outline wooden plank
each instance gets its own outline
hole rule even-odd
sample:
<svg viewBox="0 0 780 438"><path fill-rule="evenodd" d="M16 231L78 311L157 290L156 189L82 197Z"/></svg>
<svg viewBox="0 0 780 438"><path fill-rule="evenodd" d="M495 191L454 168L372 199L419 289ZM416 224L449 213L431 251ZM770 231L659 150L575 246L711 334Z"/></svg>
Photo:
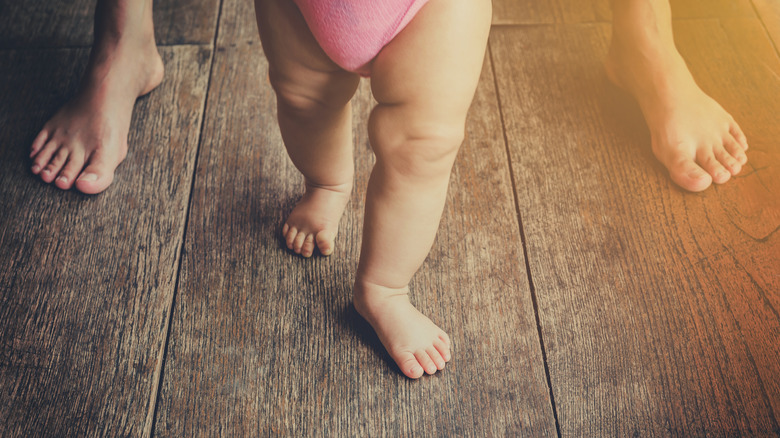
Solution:
<svg viewBox="0 0 780 438"><path fill-rule="evenodd" d="M1 0L0 5L0 48L47 47L65 47L90 46L92 42L93 20L95 0L55 0L43 2L6 1ZM220 0L164 0L154 2L155 36L159 45L187 44L209 44L213 42Z"/></svg>
<svg viewBox="0 0 780 438"><path fill-rule="evenodd" d="M501 25L522 24L522 25L566 23L611 22L612 18L610 4L610 0L534 0L530 1L506 0L493 0L493 25ZM726 18L745 17L755 17L755 13L749 0L670 0L674 18L709 18L722 17ZM756 0L766 2L767 0Z"/></svg>
<svg viewBox="0 0 780 438"><path fill-rule="evenodd" d="M128 157L119 168L112 187L98 196L86 196L74 191L63 192L38 180L29 170L28 146L45 121L74 91L88 55L87 49L57 49L0 52L0 128L0 204L4 213L0 217L0 423L0 436L139 436L148 425L158 385L163 345L176 275L205 92L211 50L190 46L161 49L168 76L159 89L138 101L130 132Z"/></svg>
<svg viewBox="0 0 780 438"><path fill-rule="evenodd" d="M221 47L231 46L230 45L251 43L260 45L260 40L256 20L254 1L234 0L226 0L220 16L220 24L217 45Z"/></svg>
<svg viewBox="0 0 780 438"><path fill-rule="evenodd" d="M780 2L773 0L753 0L753 4L754 4L759 16L767 29L776 49L780 47Z"/></svg>
<svg viewBox="0 0 780 438"><path fill-rule="evenodd" d="M494 28L490 42L509 145L553 391L562 436L764 436L780 433L780 343L780 236L777 230L780 223L780 152L777 122L780 65L756 19L738 20L685 20L675 29L678 42L700 84L732 113L748 134L750 167L729 183L695 195L677 189L651 154L649 135L635 102L609 83L601 68L609 37L609 25L564 25L540 28Z"/></svg>
<svg viewBox="0 0 780 438"><path fill-rule="evenodd" d="M354 101L356 148L356 189L341 225L335 254L328 258L303 259L288 252L279 238L281 225L302 191L302 180L285 153L275 119L275 99L266 80L266 63L256 44L244 43L217 51L181 272L154 433L161 436L227 435L338 436L555 436L555 428L527 280L491 71L486 68L468 124L468 138L456 166L448 202L437 243L412 285L413 302L450 333L454 343L454 359L441 374L418 381L407 380L395 367L369 326L351 308L351 292L360 244L364 192L372 162L365 126L372 103L366 81Z"/></svg>
<svg viewBox="0 0 780 438"><path fill-rule="evenodd" d="M520 24L524 25L562 23L576 23L612 20L609 0L523 0L493 0L493 25L502 25Z"/></svg>

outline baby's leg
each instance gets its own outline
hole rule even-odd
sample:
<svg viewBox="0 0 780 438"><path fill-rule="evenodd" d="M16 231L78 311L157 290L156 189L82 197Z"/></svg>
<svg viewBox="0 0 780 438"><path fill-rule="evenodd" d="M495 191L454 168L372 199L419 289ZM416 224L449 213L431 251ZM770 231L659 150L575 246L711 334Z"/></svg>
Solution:
<svg viewBox="0 0 780 438"><path fill-rule="evenodd" d="M612 81L628 90L638 100L651 133L653 153L667 168L673 181L689 191L702 191L714 183L724 183L739 172L747 160L745 152L748 146L745 136L733 118L722 107L699 88L674 44L672 33L671 11L668 0L613 0L613 38L606 64L608 74Z"/></svg>
<svg viewBox="0 0 780 438"><path fill-rule="evenodd" d="M306 257L311 257L316 246L324 256L332 253L339 222L351 193L354 170L352 151L351 99L359 82L359 77L342 69L327 57L312 35L298 9L291 0L257 0L255 4L258 24L264 51L269 63L269 76L277 97L277 108L280 130L290 158L305 178L305 193L285 223L282 230L289 248Z"/></svg>
<svg viewBox="0 0 780 438"><path fill-rule="evenodd" d="M133 107L137 98L158 86L163 76L163 64L156 47L153 30L151 0L100 0L96 6L94 41L87 68L76 96L61 108L45 125L32 144L30 156L33 160L32 171L48 183L54 182L61 189L70 189L74 184L79 191L92 194L105 190L113 180L114 171L127 154L127 140Z"/></svg>
<svg viewBox="0 0 780 438"><path fill-rule="evenodd" d="M411 305L408 296L408 283L426 257L432 245L444 205L452 165L464 135L466 116L480 76L491 19L491 4L489 0L430 0L404 30L377 55L372 66L372 89L378 102L370 117L369 136L377 158L367 189L363 240L353 299L355 308L373 327L387 350L406 376L415 378L441 370L450 358L450 342L448 336L430 320Z"/></svg>

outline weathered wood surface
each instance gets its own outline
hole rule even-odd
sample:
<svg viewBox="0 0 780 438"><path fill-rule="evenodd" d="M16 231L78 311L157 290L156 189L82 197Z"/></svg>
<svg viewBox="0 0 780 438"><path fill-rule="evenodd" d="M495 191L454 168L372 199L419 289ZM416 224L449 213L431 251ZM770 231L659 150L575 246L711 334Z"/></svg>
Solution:
<svg viewBox="0 0 780 438"><path fill-rule="evenodd" d="M130 150L126 160L119 168L113 185L100 196L86 196L74 191L63 192L42 182L29 172L28 146L44 122L74 91L88 55L88 49L33 50L0 52L0 187L0 382L0 436L140 436L149 423L158 385L162 351L173 293L205 93L210 50L196 47L162 48L167 75L160 89L138 101L130 135Z"/></svg>
<svg viewBox="0 0 780 438"><path fill-rule="evenodd" d="M0 0L0 48L90 46L92 41L93 23L95 0L63 0L29 1ZM155 36L159 45L188 44L209 44L213 42L219 7L219 0L165 0L154 2Z"/></svg>
<svg viewBox="0 0 780 438"><path fill-rule="evenodd" d="M562 436L765 436L780 433L780 316L780 195L780 128L777 123L780 63L757 19L734 20L684 20L675 28L677 42L702 87L731 111L749 136L749 166L733 181L696 195L677 189L650 153L649 135L637 107L628 96L608 83L600 62L608 46L609 26L600 24L493 29L490 42L527 246L529 263Z"/></svg>
<svg viewBox="0 0 780 438"><path fill-rule="evenodd" d="M537 24L605 22L611 22L612 18L609 0L493 0L493 25L518 24L530 25ZM756 17L750 0L670 0L674 18L701 18L724 17L728 18L743 17ZM759 2L772 2L775 0L755 0Z"/></svg>
<svg viewBox="0 0 780 438"><path fill-rule="evenodd" d="M413 302L453 336L454 359L442 373L413 382L400 374L367 324L350 308L351 289L360 246L365 188L372 163L365 126L372 103L365 81L354 101L357 175L355 191L342 222L334 256L307 260L288 253L280 239L280 227L302 191L302 180L285 154L275 118L275 102L259 43L235 43L217 50L181 271L155 425L156 436L192 436L214 434L245 436L276 434L283 436L554 436L556 432L523 259L523 254L491 71L486 69L472 112L467 139L454 172L448 204L435 248L412 284Z"/></svg>

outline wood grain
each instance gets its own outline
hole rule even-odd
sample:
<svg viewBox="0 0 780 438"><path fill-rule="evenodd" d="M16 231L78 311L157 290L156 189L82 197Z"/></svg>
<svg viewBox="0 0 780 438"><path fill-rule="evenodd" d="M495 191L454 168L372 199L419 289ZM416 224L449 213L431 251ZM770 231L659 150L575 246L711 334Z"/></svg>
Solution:
<svg viewBox="0 0 780 438"><path fill-rule="evenodd" d="M0 436L139 436L148 425L157 389L163 344L175 280L206 85L210 50L196 47L161 49L168 76L159 89L138 101L129 139L130 149L127 159L119 168L113 185L100 196L85 196L73 191L65 192L43 183L29 172L29 144L45 121L74 91L88 55L87 49L8 51L0 53L0 101L0 200L3 212L0 221Z"/></svg>
<svg viewBox="0 0 780 438"><path fill-rule="evenodd" d="M0 48L47 47L65 47L90 46L92 42L93 22L95 0L53 0L44 2L0 0ZM189 44L210 44L213 40L218 14L219 0L165 0L154 2L155 35L158 45Z"/></svg>
<svg viewBox="0 0 780 438"><path fill-rule="evenodd" d="M526 25L560 23L576 23L600 21L611 21L610 0L493 0L493 25L502 25L521 24Z"/></svg>
<svg viewBox="0 0 780 438"><path fill-rule="evenodd" d="M404 377L392 363L368 325L361 320L349 303L359 253L364 192L372 162L365 127L372 101L365 81L354 100L356 153L356 188L341 225L334 256L305 260L288 252L279 238L281 225L302 191L302 179L286 156L276 124L273 93L266 80L265 60L257 43L237 43L217 51L178 290L154 433L160 436L228 435L339 436L555 436L555 427L524 266L522 249L491 72L486 68L468 124L468 139L458 160L437 244L412 284L413 302L453 336L455 358L441 374L415 382Z"/></svg>
<svg viewBox="0 0 780 438"><path fill-rule="evenodd" d="M677 189L650 153L649 136L636 104L607 81L600 62L608 47L609 25L563 25L540 28L494 28L490 42L527 245L528 257L562 436L765 436L780 433L780 343L780 237L777 231L780 221L780 153L777 122L780 65L757 19L725 20L686 20L676 24L676 38L699 83L734 115L750 137L749 167L731 182L694 195Z"/></svg>
<svg viewBox="0 0 780 438"><path fill-rule="evenodd" d="M609 0L493 0L493 25L502 25L520 24L524 25L566 23L611 22L612 18ZM672 13L674 18L709 18L722 17L726 18L747 17L756 17L750 0L671 0ZM760 2L768 0L756 0Z"/></svg>

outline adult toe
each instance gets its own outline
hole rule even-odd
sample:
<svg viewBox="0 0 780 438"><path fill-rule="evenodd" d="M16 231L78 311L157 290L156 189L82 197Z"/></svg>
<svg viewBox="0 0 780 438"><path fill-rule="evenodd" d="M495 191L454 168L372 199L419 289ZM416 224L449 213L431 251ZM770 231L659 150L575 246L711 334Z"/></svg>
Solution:
<svg viewBox="0 0 780 438"><path fill-rule="evenodd" d="M729 132L743 149L746 150L748 149L748 143L745 135L738 124L733 120L729 125Z"/></svg>
<svg viewBox="0 0 780 438"><path fill-rule="evenodd" d="M721 164L724 167L733 175L737 174L741 171L742 165L729 153L728 153L724 147L718 147L714 152L715 157Z"/></svg>
<svg viewBox="0 0 780 438"><path fill-rule="evenodd" d="M715 155L715 147L711 148L706 148L697 154L697 161L706 172L712 177L712 181L717 184L725 183L730 178L731 174L728 169L724 167Z"/></svg>
<svg viewBox="0 0 780 438"><path fill-rule="evenodd" d="M87 194L95 194L104 191L112 182L114 178L114 173L119 161L103 155L100 151L96 151L89 159L89 164L81 173L75 183L76 188L80 191Z"/></svg>
<svg viewBox="0 0 780 438"><path fill-rule="evenodd" d="M50 140L36 154L33 159L33 164L31 168L32 172L37 175L41 173L44 168L48 165L52 158L55 154L60 148L59 144L55 142Z"/></svg>
<svg viewBox="0 0 780 438"><path fill-rule="evenodd" d="M47 127L44 127L39 133L36 137L32 143L30 153L30 157L34 157L45 145L49 137L49 131Z"/></svg>
<svg viewBox="0 0 780 438"><path fill-rule="evenodd" d="M723 145L725 149L739 164L744 165L747 161L747 157L744 149L732 135L728 134L724 140Z"/></svg>
<svg viewBox="0 0 780 438"><path fill-rule="evenodd" d="M54 180L67 161L69 154L69 150L64 147L60 147L49 162L43 169L41 172L41 177L45 182L50 183Z"/></svg>
<svg viewBox="0 0 780 438"><path fill-rule="evenodd" d="M689 191L696 192L704 190L711 185L712 181L711 175L705 171L702 167L692 160L687 158L681 158L669 165L668 170L672 180L681 187Z"/></svg>
<svg viewBox="0 0 780 438"><path fill-rule="evenodd" d="M70 189L73 185L79 173L83 168L85 161L83 155L75 152L70 154L68 161L64 166L55 180L55 185L61 189L66 190Z"/></svg>

